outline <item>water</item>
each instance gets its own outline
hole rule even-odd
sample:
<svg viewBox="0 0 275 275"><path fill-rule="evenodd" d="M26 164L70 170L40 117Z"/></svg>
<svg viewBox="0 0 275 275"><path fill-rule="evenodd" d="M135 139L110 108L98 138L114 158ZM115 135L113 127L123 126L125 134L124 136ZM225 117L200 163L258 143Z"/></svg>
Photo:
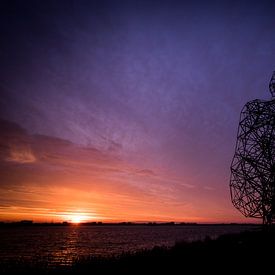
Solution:
<svg viewBox="0 0 275 275"><path fill-rule="evenodd" d="M233 225L173 226L82 226L33 226L0 228L0 262L4 263L10 261L44 262L49 266L71 265L76 260L83 257L92 256L106 256L115 255L128 251L132 252L146 248L152 248L155 246L173 246L176 242L203 239L207 236L214 238L226 233L236 233L246 230L255 229L255 226L243 225Z"/></svg>

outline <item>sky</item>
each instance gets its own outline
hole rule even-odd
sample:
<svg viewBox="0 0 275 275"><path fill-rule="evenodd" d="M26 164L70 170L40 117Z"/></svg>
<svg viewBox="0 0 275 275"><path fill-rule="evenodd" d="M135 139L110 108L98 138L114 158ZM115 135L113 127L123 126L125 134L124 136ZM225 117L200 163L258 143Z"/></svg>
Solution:
<svg viewBox="0 0 275 275"><path fill-rule="evenodd" d="M229 191L230 165L233 157L240 111L246 102L255 99L270 99L268 85L275 66L275 1L74 1L70 0L46 1L1 1L0 8L0 177L0 221L11 221L30 219L36 221L174 221L210 223L217 222L254 222L258 220L243 217L232 205Z"/></svg>

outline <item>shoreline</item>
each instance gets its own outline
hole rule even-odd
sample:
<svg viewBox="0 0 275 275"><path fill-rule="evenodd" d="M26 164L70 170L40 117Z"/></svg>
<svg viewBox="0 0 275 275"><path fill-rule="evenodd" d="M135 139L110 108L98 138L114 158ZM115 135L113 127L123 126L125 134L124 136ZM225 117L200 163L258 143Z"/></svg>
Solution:
<svg viewBox="0 0 275 275"><path fill-rule="evenodd" d="M21 226L261 226L261 223L201 223L179 222L143 222L145 223L139 222L141 223L135 222L120 222L116 223L98 222L73 223L69 222L65 222L45 223L41 223L29 221L22 221L18 222L0 222L0 228L3 227L9 227L14 226L12 227Z"/></svg>

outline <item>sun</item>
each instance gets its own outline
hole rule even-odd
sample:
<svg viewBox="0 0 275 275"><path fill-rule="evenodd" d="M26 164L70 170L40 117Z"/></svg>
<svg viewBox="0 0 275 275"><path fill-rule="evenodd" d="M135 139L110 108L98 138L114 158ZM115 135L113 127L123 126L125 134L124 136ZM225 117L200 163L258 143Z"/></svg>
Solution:
<svg viewBox="0 0 275 275"><path fill-rule="evenodd" d="M62 217L62 220L66 221L73 224L78 224L88 222L90 222L96 218L97 216L96 214L89 211L83 211L77 210L73 211L68 210L59 215Z"/></svg>
<svg viewBox="0 0 275 275"><path fill-rule="evenodd" d="M89 220L89 216L84 214L76 213L72 214L71 214L69 218L72 223L77 224L88 221Z"/></svg>

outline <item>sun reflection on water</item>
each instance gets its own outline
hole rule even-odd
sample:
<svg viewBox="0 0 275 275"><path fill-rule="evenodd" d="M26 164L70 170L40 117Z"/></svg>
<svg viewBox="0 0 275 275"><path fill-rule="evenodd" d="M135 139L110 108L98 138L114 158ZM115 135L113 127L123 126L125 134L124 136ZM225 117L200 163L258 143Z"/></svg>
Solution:
<svg viewBox="0 0 275 275"><path fill-rule="evenodd" d="M70 228L63 237L63 241L59 243L54 246L55 248L52 252L50 256L52 265L54 266L58 265L65 266L72 265L74 261L78 258L78 252L77 254L80 244L80 238L81 240L80 233L78 227Z"/></svg>

